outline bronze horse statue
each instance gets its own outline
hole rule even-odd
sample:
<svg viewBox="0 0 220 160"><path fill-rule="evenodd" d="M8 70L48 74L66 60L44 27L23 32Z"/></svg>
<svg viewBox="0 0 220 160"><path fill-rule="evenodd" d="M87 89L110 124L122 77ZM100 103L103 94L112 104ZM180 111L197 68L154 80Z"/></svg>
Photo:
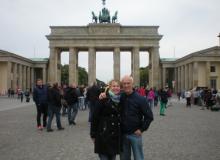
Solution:
<svg viewBox="0 0 220 160"><path fill-rule="evenodd" d="M92 20L93 22L95 21L96 24L98 19L94 12L92 11ZM94 20L94 21L93 20Z"/></svg>
<svg viewBox="0 0 220 160"><path fill-rule="evenodd" d="M117 19L117 16L118 12L116 11L114 16L112 18L112 23L115 23Z"/></svg>

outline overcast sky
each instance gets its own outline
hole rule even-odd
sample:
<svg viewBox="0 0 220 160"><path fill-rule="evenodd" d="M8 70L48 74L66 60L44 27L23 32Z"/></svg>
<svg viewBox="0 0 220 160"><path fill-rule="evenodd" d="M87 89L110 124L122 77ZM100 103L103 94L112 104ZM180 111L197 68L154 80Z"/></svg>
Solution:
<svg viewBox="0 0 220 160"><path fill-rule="evenodd" d="M219 44L217 36L220 31L220 0L106 0L106 6L110 11L112 15L118 9L118 22L122 25L154 25L159 26L159 33L164 36L160 42L160 57L174 57L178 58L196 51L215 46ZM49 57L49 43L45 36L50 34L49 26L77 26L88 25L91 21L91 10L97 14L102 8L102 0L0 0L0 49L12 52L28 58L33 57ZM97 77L102 80L107 81L113 77L113 71L112 67L113 63L113 58L112 53L97 53ZM121 53L121 69L122 75L130 73L130 57L129 53ZM79 53L79 65L88 68L88 62L87 53ZM148 65L148 55L142 52L140 58L142 67ZM62 53L62 63L68 63L68 53Z"/></svg>

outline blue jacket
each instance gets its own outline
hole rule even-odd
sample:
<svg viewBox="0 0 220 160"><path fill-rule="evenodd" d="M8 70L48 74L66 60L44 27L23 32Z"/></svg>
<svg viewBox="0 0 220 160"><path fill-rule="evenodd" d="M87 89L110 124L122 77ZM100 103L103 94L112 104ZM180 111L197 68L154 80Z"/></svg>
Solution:
<svg viewBox="0 0 220 160"><path fill-rule="evenodd" d="M41 86L43 87L37 86L34 88L33 96L33 99L36 104L36 105L45 104L47 103L47 93L48 87L44 85Z"/></svg>
<svg viewBox="0 0 220 160"><path fill-rule="evenodd" d="M140 96L137 92L133 91L130 95L126 95L124 92L121 97L122 113L122 133L125 134L132 134L138 129L140 129L143 133L143 131L147 130L153 120L153 114L149 106L145 97Z"/></svg>

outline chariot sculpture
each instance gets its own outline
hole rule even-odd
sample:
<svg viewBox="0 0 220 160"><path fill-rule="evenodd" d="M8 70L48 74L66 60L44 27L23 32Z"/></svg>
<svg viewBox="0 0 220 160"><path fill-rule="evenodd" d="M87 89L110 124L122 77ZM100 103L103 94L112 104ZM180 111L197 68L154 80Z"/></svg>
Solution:
<svg viewBox="0 0 220 160"><path fill-rule="evenodd" d="M107 0L102 0L103 2L103 6L104 6L100 12L99 11L99 15L98 18L92 10L92 21L93 23L97 23L99 19L99 23L116 23L117 19L117 16L118 12L116 11L114 15L114 17L113 15L111 19L110 12L105 6L105 1Z"/></svg>

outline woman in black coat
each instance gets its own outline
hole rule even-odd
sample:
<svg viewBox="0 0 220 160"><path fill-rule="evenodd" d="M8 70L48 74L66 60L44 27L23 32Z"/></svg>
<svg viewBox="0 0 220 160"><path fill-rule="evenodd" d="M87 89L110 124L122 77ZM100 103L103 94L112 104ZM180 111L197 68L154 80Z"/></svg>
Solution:
<svg viewBox="0 0 220 160"><path fill-rule="evenodd" d="M121 117L121 108L119 103L120 101L120 82L115 80L112 80L109 85L109 89L106 94L107 98L97 101L95 108L94 113L92 116L91 126L91 130L90 135L94 143L95 147L95 153L99 153L100 160L114 160L116 159L116 155L120 153L121 151L121 131L120 127Z"/></svg>

